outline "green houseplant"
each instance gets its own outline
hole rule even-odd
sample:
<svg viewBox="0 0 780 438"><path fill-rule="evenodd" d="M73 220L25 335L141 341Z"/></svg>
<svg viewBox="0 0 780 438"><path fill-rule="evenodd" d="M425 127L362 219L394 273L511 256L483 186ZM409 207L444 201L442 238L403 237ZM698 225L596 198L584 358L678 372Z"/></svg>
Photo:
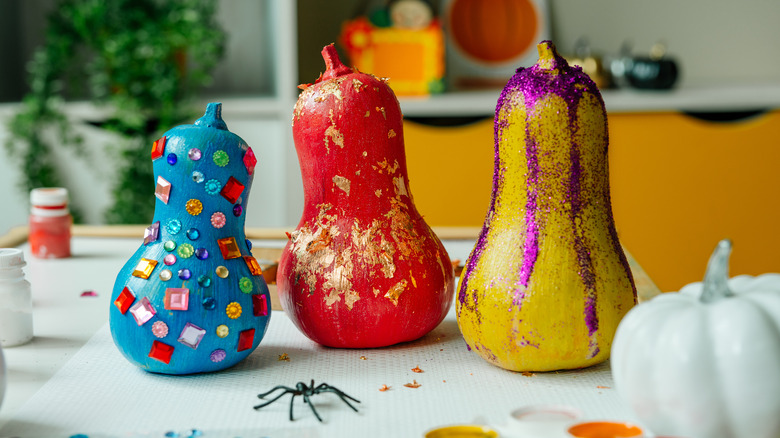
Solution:
<svg viewBox="0 0 780 438"><path fill-rule="evenodd" d="M48 17L44 45L37 50L29 66L30 92L24 97L20 111L9 122L10 135L5 145L11 157L19 162L22 172L21 189L26 192L36 187L63 185L52 152L56 147L72 147L80 155L85 155L83 141L63 113L63 102L73 99L88 99L106 109L106 118L89 123L119 135L121 142L116 162L107 164L113 167L113 203L105 213L106 223L146 223L151 220L154 204L148 200L154 189L152 168L148 161L151 144L161 132L195 114L189 104L196 92L211 81L211 71L223 54L225 34L216 21L216 0L60 0Z"/></svg>

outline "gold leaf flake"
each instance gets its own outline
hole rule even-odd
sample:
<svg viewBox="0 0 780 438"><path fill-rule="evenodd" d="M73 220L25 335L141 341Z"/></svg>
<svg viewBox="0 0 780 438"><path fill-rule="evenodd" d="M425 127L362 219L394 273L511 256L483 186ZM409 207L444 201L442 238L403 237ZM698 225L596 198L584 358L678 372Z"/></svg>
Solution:
<svg viewBox="0 0 780 438"><path fill-rule="evenodd" d="M394 138L396 135L395 131L392 129L390 129L388 133L388 138Z"/></svg>
<svg viewBox="0 0 780 438"><path fill-rule="evenodd" d="M394 305L398 306L398 300L400 296L405 290L407 286L408 282L405 280L401 280L401 281L389 289L384 296L384 297L389 299Z"/></svg>
<svg viewBox="0 0 780 438"><path fill-rule="evenodd" d="M385 120L387 119L387 117L386 112L384 107L377 107L374 109L378 112L381 112Z"/></svg>
<svg viewBox="0 0 780 438"><path fill-rule="evenodd" d="M350 194L351 181L345 177L337 175L332 178L334 183L337 187L343 191L348 195Z"/></svg>
<svg viewBox="0 0 780 438"><path fill-rule="evenodd" d="M414 382L404 384L405 387L413 388L417 388L421 386L422 385L415 380L412 381Z"/></svg>
<svg viewBox="0 0 780 438"><path fill-rule="evenodd" d="M342 148L344 147L344 136L333 124L326 129L325 133L326 139L325 137L326 148L329 140L334 141L332 142Z"/></svg>
<svg viewBox="0 0 780 438"><path fill-rule="evenodd" d="M290 361L290 358L288 354L286 353L284 353L280 355L279 354L278 361Z"/></svg>
<svg viewBox="0 0 780 438"><path fill-rule="evenodd" d="M424 372L419 366L415 366L417 367L411 369L411 371L412 371L416 373L422 373Z"/></svg>

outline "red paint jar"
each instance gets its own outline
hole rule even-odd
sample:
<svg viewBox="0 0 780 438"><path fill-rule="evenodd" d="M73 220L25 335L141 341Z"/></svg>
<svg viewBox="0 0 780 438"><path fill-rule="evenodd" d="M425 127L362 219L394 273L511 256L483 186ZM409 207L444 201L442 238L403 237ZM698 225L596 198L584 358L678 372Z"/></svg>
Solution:
<svg viewBox="0 0 780 438"><path fill-rule="evenodd" d="M68 193L66 188L39 188L32 190L30 194L31 210L29 221L29 236L28 240L31 248L32 255L39 258L59 258L70 257L71 253L70 244L72 219L68 206Z"/></svg>

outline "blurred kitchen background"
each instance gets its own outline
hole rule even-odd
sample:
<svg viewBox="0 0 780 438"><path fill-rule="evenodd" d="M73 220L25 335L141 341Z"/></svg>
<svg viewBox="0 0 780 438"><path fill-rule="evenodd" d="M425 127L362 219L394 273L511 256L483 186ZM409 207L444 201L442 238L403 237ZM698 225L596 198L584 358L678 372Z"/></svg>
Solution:
<svg viewBox="0 0 780 438"><path fill-rule="evenodd" d="M602 90L609 115L612 192L616 221L622 241L663 290L672 290L701 277L707 256L720 238L733 238L732 274L780 271L780 235L775 228L780 219L780 180L773 164L780 161L780 50L780 2L773 0L480 0L466 1L477 21L494 14L497 24L523 6L535 9L536 37L550 38L564 56L598 62L607 78ZM193 99L181 102L192 109L191 124L208 101L222 101L227 126L250 144L260 159L247 212L247 227L293 228L301 216L303 197L297 160L291 139L290 119L300 83L313 82L324 68L319 50L334 41L348 64L350 59L340 39L345 21L373 13L386 2L361 0L216 0L215 27L224 33L224 53L211 71L212 83L196 90ZM501 86L485 84L473 90L456 89L451 82L453 45L446 15L458 0L425 1L444 28L446 51L443 85L431 96L399 96L407 121L404 126L411 188L419 210L433 226L480 227L489 201L493 166L492 114ZM75 132L84 138L83 148L59 147L57 130L46 131L62 184L70 190L72 206L83 224L109 223L106 214L116 200L117 160L121 161L121 138L103 128L112 111L89 100L89 91L71 91L61 108ZM62 7L58 0L2 0L0 21L0 144L9 139L9 124L29 91L27 71L36 49L46 40L47 16ZM29 207L27 191L22 185L25 166L3 146L0 163L0 234L26 223ZM633 57L650 62L670 61L677 68L671 80L657 90L638 89L608 76L615 62ZM515 67L531 65L536 56L534 48L517 64L494 75L504 84ZM473 37L491 40L490 26L481 26ZM148 187L148 203L153 204L154 181L140 181ZM155 136L172 126L159 126Z"/></svg>

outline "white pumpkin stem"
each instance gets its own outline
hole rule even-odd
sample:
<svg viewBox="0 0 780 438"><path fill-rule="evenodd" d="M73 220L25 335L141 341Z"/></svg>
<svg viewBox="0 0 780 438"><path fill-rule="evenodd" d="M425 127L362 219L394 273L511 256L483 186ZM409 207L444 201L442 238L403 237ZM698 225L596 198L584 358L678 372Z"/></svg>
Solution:
<svg viewBox="0 0 780 438"><path fill-rule="evenodd" d="M703 289L700 300L706 303L735 295L728 287L729 271L729 259L732 247L730 239L724 239L719 242L709 260L706 271L703 284Z"/></svg>

